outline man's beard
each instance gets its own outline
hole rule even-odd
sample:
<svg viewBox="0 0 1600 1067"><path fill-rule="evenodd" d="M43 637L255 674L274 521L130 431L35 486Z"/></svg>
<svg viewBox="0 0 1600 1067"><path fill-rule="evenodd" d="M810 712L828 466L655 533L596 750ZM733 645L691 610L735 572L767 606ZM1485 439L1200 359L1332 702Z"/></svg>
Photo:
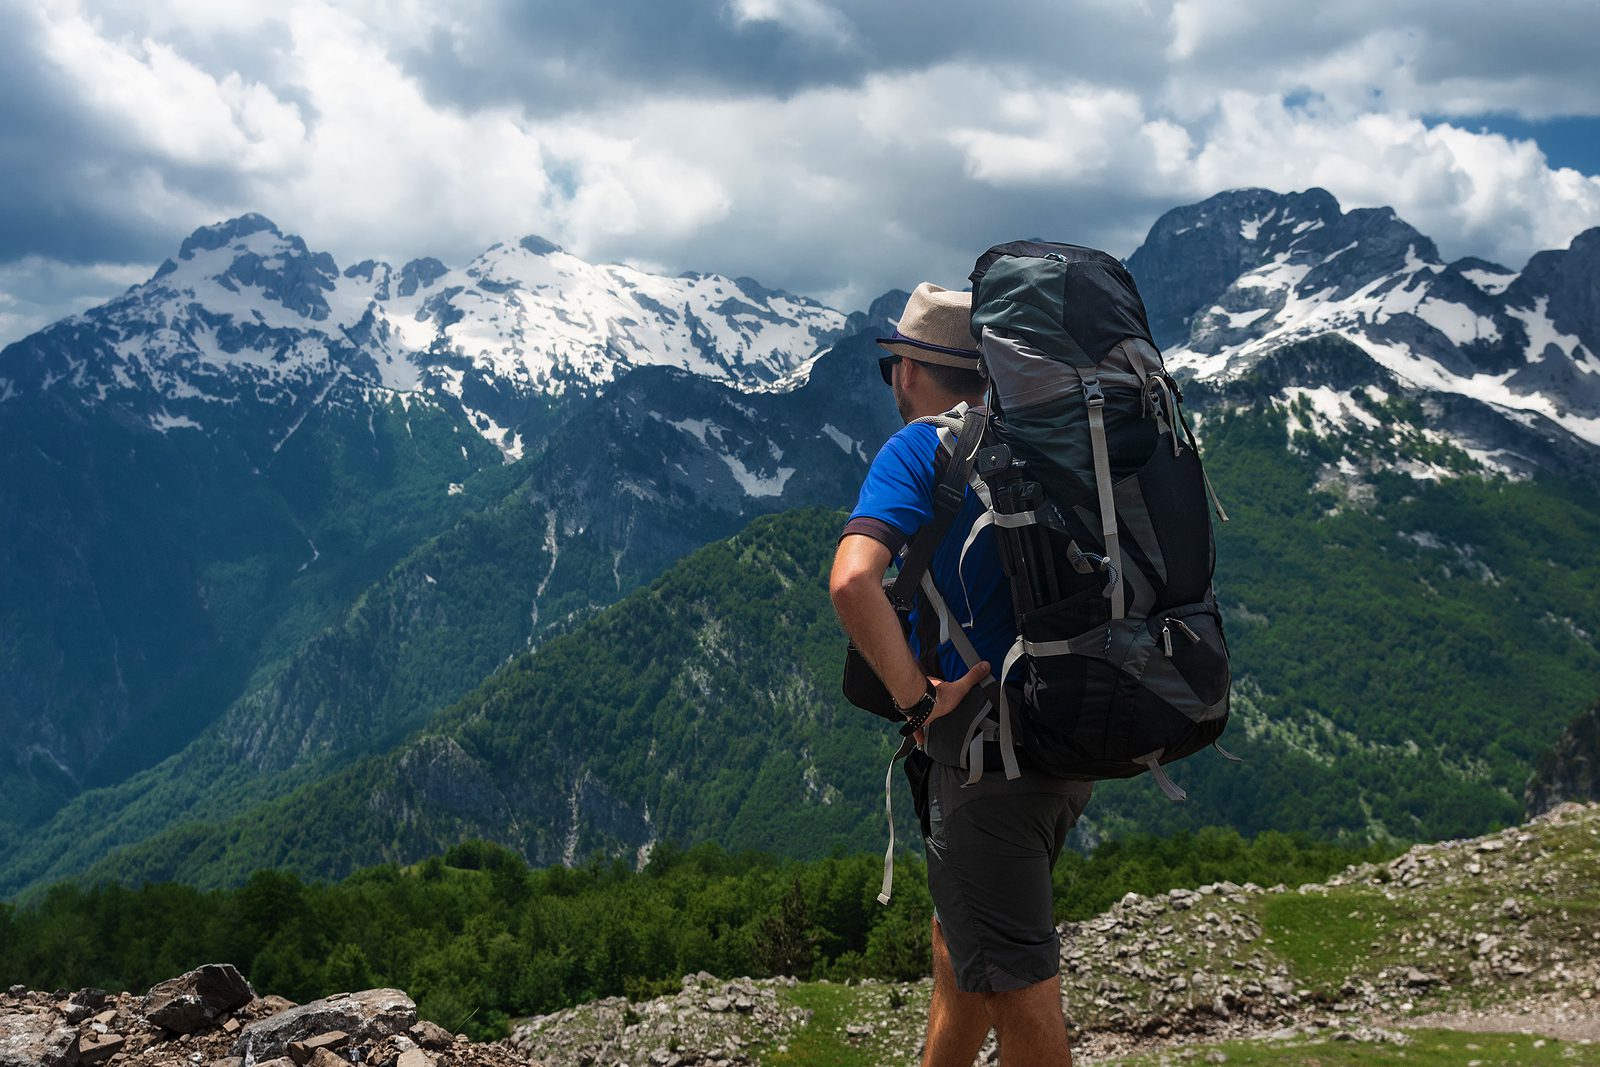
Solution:
<svg viewBox="0 0 1600 1067"><path fill-rule="evenodd" d="M899 376L895 375L892 381L891 386L895 404L903 423L910 423L915 416L912 407L911 400L901 387L899 383Z"/></svg>

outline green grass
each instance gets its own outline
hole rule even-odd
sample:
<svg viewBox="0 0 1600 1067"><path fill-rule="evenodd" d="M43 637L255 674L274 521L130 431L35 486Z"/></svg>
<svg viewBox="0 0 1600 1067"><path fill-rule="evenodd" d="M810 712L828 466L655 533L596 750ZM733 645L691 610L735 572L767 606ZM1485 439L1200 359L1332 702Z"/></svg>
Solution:
<svg viewBox="0 0 1600 1067"><path fill-rule="evenodd" d="M1290 962L1297 980L1313 988L1338 987L1349 975L1370 973L1384 967L1412 963L1415 954L1397 940L1398 931L1414 928L1429 910L1428 905L1409 896L1391 900L1374 891L1351 890L1326 894L1281 894L1263 898L1260 909L1264 936L1272 939L1276 953Z"/></svg>
<svg viewBox="0 0 1600 1067"><path fill-rule="evenodd" d="M1336 887L1323 892L1271 894L1252 902L1273 954L1289 964L1297 982L1330 995L1350 976L1373 977L1385 969L1402 971L1412 966L1440 977L1445 984L1413 992L1419 1004L1441 995L1473 1005L1494 993L1474 976L1475 942L1486 933L1498 937L1502 952L1513 948L1530 964L1574 953L1579 960L1600 953L1600 944L1590 936L1600 925L1600 852L1587 824L1547 829L1537 840L1515 841L1502 853L1442 849L1432 854L1432 885L1410 889L1367 884ZM1523 978L1518 985L1533 990L1553 981L1548 974ZM1516 919L1503 912L1507 900L1515 901ZM1471 867L1483 873L1468 876Z"/></svg>
<svg viewBox="0 0 1600 1067"><path fill-rule="evenodd" d="M1402 1031L1412 1040L1407 1044L1336 1041L1324 1037L1300 1038L1284 1041L1239 1041L1186 1047L1096 1063L1106 1067L1170 1067L1192 1064L1225 1063L1233 1067L1450 1067L1557 1067L1573 1067L1600 1062L1600 1047L1521 1034L1473 1033L1445 1030Z"/></svg>
<svg viewBox="0 0 1600 1067"><path fill-rule="evenodd" d="M916 1045L924 1025L928 990L920 986L908 995L896 991L904 987L847 986L831 982L802 983L780 993L781 1001L813 1012L810 1022L770 1045L756 1049L756 1060L764 1067L881 1067L887 1063L914 1063ZM861 1037L848 1036L845 1027L863 1021L863 1009L875 1000L882 1002L872 1006L889 1007L905 1013L903 1024L890 1033L883 1026L875 1026L872 1034Z"/></svg>

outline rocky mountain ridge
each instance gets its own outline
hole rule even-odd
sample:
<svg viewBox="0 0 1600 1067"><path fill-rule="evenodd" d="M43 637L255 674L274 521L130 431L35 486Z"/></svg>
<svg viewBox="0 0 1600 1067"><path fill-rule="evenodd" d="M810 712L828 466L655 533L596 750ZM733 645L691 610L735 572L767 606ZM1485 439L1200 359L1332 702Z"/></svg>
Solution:
<svg viewBox="0 0 1600 1067"><path fill-rule="evenodd" d="M474 428L514 460L525 448L520 427L555 395L592 391L640 365L673 367L751 391L779 383L840 335L847 316L806 298L766 289L752 280L697 273L668 278L620 265L593 265L536 236L491 247L462 269L452 270L436 259L415 260L399 269L369 259L345 269L260 215L251 214L196 230L150 280L102 307L68 318L12 346L0 360L0 405L56 389L70 389L85 404L112 404L157 430L236 428L241 406L267 422L267 443L275 453L312 407L373 394L414 396L461 410Z"/></svg>
<svg viewBox="0 0 1600 1067"><path fill-rule="evenodd" d="M1567 249L1540 252L1519 272L1472 257L1445 264L1433 242L1385 208L1346 211L1323 189L1286 194L1254 189L1230 191L1163 215L1127 262L1145 297L1155 333L1174 371L1212 384L1245 378L1275 351L1321 335L1336 334L1355 345L1386 376L1447 406L1474 402L1545 439L1568 436L1600 446L1600 264L1600 227L1577 235ZM1494 469L1526 474L1530 465L1498 432L1457 434L1474 458ZM1360 420L1348 402L1331 393L1320 405L1330 417L1351 424Z"/></svg>

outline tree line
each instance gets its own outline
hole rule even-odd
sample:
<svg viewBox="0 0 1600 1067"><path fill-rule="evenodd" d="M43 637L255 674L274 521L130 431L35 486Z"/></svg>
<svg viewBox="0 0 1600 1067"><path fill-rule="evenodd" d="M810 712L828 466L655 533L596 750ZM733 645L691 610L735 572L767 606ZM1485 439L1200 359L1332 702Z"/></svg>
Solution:
<svg viewBox="0 0 1600 1067"><path fill-rule="evenodd" d="M472 840L415 866L372 866L335 883L308 882L294 874L262 869L237 888L206 891L172 883L57 885L29 906L0 905L0 984L22 983L36 989L95 987L139 991L205 962L233 962L258 989L300 1002L340 991L383 986L406 989L424 1017L482 1040L505 1035L510 1020L614 994L642 998L677 989L680 975L704 970L721 976L914 979L929 973L929 904L921 858L902 856L893 905L878 905L879 856L839 854L810 862L784 861L762 853L730 853L711 843L685 849L659 844L642 870L599 858L579 867L530 868L520 855L498 845ZM1055 874L1058 920L1086 919L1130 892L1148 893L1224 880L1296 885L1385 854L1381 846L1349 847L1271 832L1247 840L1232 830L1210 829L1162 838L1146 835L1104 844L1087 856L1064 852Z"/></svg>

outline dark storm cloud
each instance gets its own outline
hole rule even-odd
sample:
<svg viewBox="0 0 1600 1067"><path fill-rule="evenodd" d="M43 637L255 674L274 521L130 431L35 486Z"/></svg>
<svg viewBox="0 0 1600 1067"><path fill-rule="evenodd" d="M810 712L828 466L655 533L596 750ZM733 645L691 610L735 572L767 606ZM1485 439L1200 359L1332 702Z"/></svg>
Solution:
<svg viewBox="0 0 1600 1067"><path fill-rule="evenodd" d="M501 1L470 25L436 32L426 45L404 55L407 69L424 83L433 99L468 106L515 102L538 114L551 114L639 94L788 95L811 88L857 85L869 76L921 69L951 61L973 61L1012 71L1023 82L1031 76L1132 84L1145 80L1138 61L1159 52L1166 42L1165 17L1148 15L1127 4L1017 0L983 9L971 4L897 5L862 0L811 7L814 19L739 19L732 4L713 0L668 0L636 5L623 14L615 5Z"/></svg>
<svg viewBox="0 0 1600 1067"><path fill-rule="evenodd" d="M12 6L0 6L0 115L0 164L5 167L7 195L0 199L0 263L33 253L74 261L135 257L152 235L130 230L115 217L115 204L99 206L85 199L85 183L94 168L116 168L116 161L105 158L97 143L96 131L78 106L71 87L40 55L37 23Z"/></svg>
<svg viewBox="0 0 1600 1067"><path fill-rule="evenodd" d="M0 5L0 137L0 164L6 172L7 195L0 199L0 264L34 254L71 264L158 261L175 245L170 219L140 210L140 183L149 174L165 189L211 203L238 202L239 178L229 168L184 166L133 144L83 105L80 88L44 56L39 22L13 7Z"/></svg>

